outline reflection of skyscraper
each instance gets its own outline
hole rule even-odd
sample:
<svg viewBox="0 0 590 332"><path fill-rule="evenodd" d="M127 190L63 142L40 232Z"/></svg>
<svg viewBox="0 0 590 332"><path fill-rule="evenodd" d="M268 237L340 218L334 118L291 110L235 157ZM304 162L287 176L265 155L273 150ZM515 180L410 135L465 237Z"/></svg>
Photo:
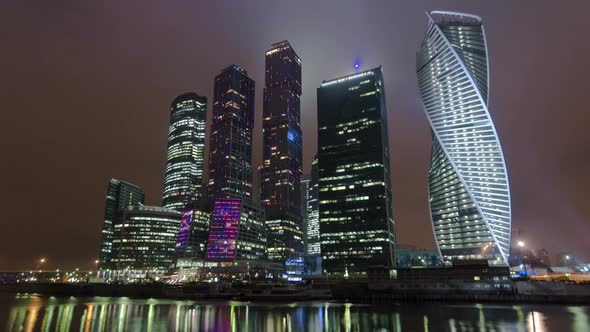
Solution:
<svg viewBox="0 0 590 332"><path fill-rule="evenodd" d="M432 128L433 144L429 175L429 182L431 217L437 243L444 260L468 258L486 258L495 264L507 264L511 230L511 215L508 177L500 142L488 110L488 74L489 70L486 40L481 18L470 14L434 11L428 15L429 25L425 38L417 55L417 72L419 87L427 117Z"/></svg>
<svg viewBox="0 0 590 332"><path fill-rule="evenodd" d="M301 61L287 40L275 44L265 53L265 78L263 116L263 165L261 182L262 192L262 202L265 207L268 231L268 258L274 260L284 260L290 257L299 257L303 252L303 236L300 206L301 192L300 180L302 173L302 153L301 148L302 142L300 122L301 68Z"/></svg>
<svg viewBox="0 0 590 332"><path fill-rule="evenodd" d="M394 251L395 239L390 178L387 120L382 72L380 67L332 80L323 82L318 90L318 131L319 201L319 212L322 264L322 268L329 273L366 273L368 267L374 265L392 266L394 261Z"/></svg>
<svg viewBox="0 0 590 332"><path fill-rule="evenodd" d="M127 208L134 205L139 205L144 203L144 191L140 188L130 183L114 179L110 179L107 191L103 229L102 232L102 238L99 256L99 269L110 269L111 267L113 233L115 225L119 224L122 211Z"/></svg>
<svg viewBox="0 0 590 332"><path fill-rule="evenodd" d="M212 197L241 197L247 199L252 199L252 133L254 125L254 110L255 84L253 80L249 78L245 70L235 65L231 65L223 70L215 79L214 90L214 98L209 150L209 192Z"/></svg>
<svg viewBox="0 0 590 332"><path fill-rule="evenodd" d="M177 97L172 103L171 108L167 153L167 160L165 174L163 197L163 207L172 209L181 210L191 201L202 194L203 166L206 114L206 105L207 99L194 93L187 93Z"/></svg>

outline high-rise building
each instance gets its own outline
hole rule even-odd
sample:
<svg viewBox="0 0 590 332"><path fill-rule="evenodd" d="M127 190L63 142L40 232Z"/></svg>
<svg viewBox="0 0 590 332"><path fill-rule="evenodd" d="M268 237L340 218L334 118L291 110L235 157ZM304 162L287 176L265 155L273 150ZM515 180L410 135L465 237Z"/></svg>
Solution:
<svg viewBox="0 0 590 332"><path fill-rule="evenodd" d="M163 207L182 211L190 201L200 198L202 191L206 117L206 108L207 98L191 92L176 97L172 103L171 108L164 187L163 196Z"/></svg>
<svg viewBox="0 0 590 332"><path fill-rule="evenodd" d="M369 266L392 266L394 262L395 234L392 206L386 106L382 71L379 67L343 77L323 82L318 90L318 157L319 175L319 209L322 267L328 274L365 274Z"/></svg>
<svg viewBox="0 0 590 332"><path fill-rule="evenodd" d="M215 79L213 109L209 150L209 193L211 198L224 197L239 197L252 200L252 135L254 124L254 110L255 84L253 80L249 78L245 70L235 65L231 65L223 70Z"/></svg>
<svg viewBox="0 0 590 332"><path fill-rule="evenodd" d="M301 203L301 215L302 219L303 241L304 253L308 252L307 251L307 227L308 215L307 204L309 192L310 179L310 175L303 175L300 182L301 184L301 191L300 189L301 197L300 201Z"/></svg>
<svg viewBox="0 0 590 332"><path fill-rule="evenodd" d="M307 213L306 236L306 254L311 256L320 255L321 252L320 247L319 205L318 194L319 196L319 178L318 161L317 156L313 159L307 196L306 207Z"/></svg>
<svg viewBox="0 0 590 332"><path fill-rule="evenodd" d="M123 211L122 222L115 225L113 237L113 254L112 263L115 270L137 270L146 272L155 270L164 271L168 270L173 263L175 250L175 242L180 224L181 213L175 210L158 207L146 206L134 206Z"/></svg>
<svg viewBox="0 0 590 332"><path fill-rule="evenodd" d="M99 257L99 269L111 269L112 247L114 226L120 223L121 214L123 210L131 206L144 204L144 191L137 186L127 182L115 179L110 179L107 191L104 219Z"/></svg>
<svg viewBox="0 0 590 332"><path fill-rule="evenodd" d="M443 260L448 261L456 259L488 259L490 264L507 264L511 233L511 215L509 185L506 167L499 139L488 109L489 66L484 28L480 16L461 13L434 11L427 15L429 19L427 33L417 54L417 74L419 87L425 111L432 130L433 143L429 174L429 187L431 218L436 240Z"/></svg>
<svg viewBox="0 0 590 332"><path fill-rule="evenodd" d="M238 198L216 198L211 220L211 224L209 234L209 239L207 245L206 259L216 261L251 260L260 260L264 259L266 246L266 231L264 223L264 210L259 206L251 203L244 199Z"/></svg>
<svg viewBox="0 0 590 332"><path fill-rule="evenodd" d="M303 253L303 230L300 207L301 191L300 180L302 173L302 140L300 122L301 61L287 40L275 44L265 53L265 78L263 116L263 168L261 174L262 200L266 213L268 231L268 256L270 260L284 261L289 258L301 257Z"/></svg>

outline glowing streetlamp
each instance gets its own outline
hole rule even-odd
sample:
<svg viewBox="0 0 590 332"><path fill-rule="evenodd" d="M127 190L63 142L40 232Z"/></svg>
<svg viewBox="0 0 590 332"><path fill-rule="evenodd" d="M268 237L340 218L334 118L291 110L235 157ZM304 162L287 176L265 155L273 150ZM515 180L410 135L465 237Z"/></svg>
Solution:
<svg viewBox="0 0 590 332"><path fill-rule="evenodd" d="M525 245L524 241L518 241L517 245L520 247L524 247Z"/></svg>

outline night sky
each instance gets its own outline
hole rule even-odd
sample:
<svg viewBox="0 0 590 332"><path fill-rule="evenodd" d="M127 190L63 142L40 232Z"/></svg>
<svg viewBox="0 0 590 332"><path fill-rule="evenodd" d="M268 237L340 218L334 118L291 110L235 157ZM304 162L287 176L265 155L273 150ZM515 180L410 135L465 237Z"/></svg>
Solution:
<svg viewBox="0 0 590 332"><path fill-rule="evenodd" d="M192 91L208 96L210 112L214 76L223 68L233 63L245 68L256 83L255 167L261 163L261 122L265 51L275 42L288 39L303 61L302 119L305 173L309 171L316 148L316 89L323 80L350 74L357 58L363 70L382 64L387 98L395 216L399 243L435 248L428 210L427 176L431 139L428 123L420 105L415 72L415 55L428 25L424 10L462 11L482 15L486 29L490 61L490 110L504 150L511 185L514 238L520 228L523 240L532 248L546 247L553 254L569 249L590 259L590 205L587 200L590 186L590 146L588 97L590 85L589 1L341 1L154 1L41 1L3 0L0 5L0 60L1 154L0 270L31 269L40 256L48 257L48 268L90 268L97 259L108 178L115 177L137 184L145 190L148 204L161 205L170 103L177 94Z"/></svg>

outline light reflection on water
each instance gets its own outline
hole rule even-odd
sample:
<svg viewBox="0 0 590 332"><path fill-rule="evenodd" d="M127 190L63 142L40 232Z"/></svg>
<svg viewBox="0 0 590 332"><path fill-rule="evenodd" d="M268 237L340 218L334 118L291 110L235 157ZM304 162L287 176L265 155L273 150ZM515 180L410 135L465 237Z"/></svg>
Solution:
<svg viewBox="0 0 590 332"><path fill-rule="evenodd" d="M6 331L198 331L431 331L590 331L590 307L583 306L535 305L503 305L415 303L366 305L345 303L321 302L272 303L189 301L95 297L91 298L58 298L24 294L18 295L0 294L0 323L5 324Z"/></svg>

